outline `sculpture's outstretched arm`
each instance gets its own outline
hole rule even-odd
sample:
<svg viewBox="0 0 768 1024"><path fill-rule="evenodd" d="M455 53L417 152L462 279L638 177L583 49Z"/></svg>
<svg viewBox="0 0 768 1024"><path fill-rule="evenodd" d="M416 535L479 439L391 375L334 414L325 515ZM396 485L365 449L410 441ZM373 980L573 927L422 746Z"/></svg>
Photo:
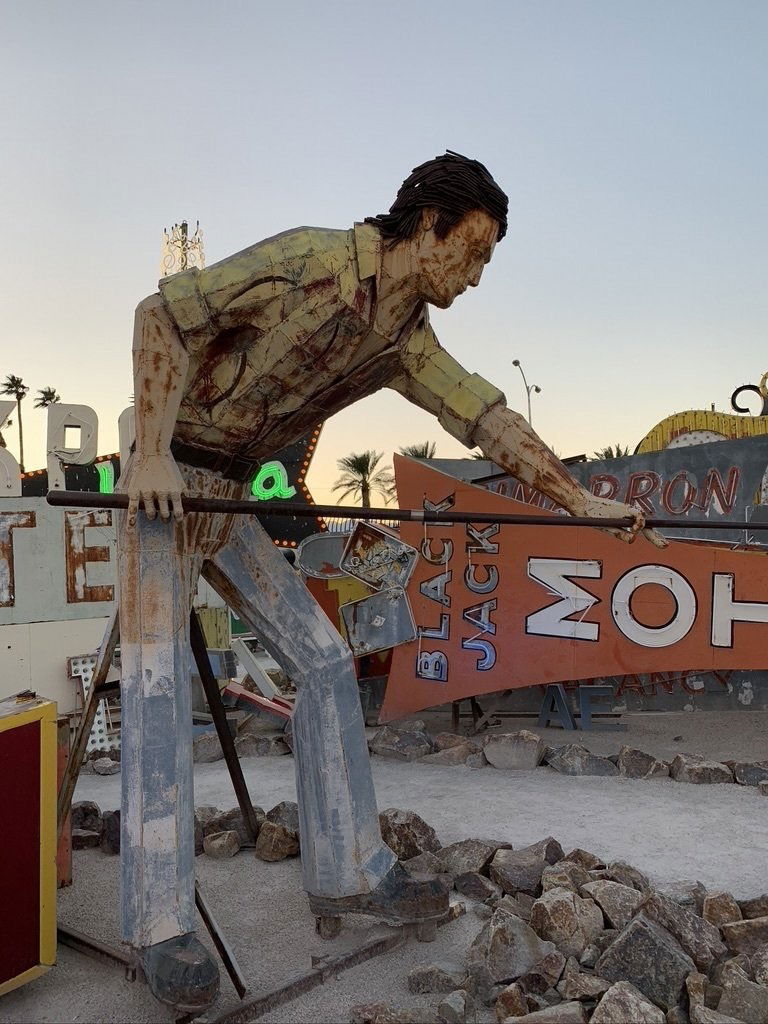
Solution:
<svg viewBox="0 0 768 1024"><path fill-rule="evenodd" d="M181 497L185 492L184 482L171 454L170 445L181 403L189 359L175 326L166 312L159 295L154 295L140 303L136 311L133 350L134 383L136 426L136 451L118 485L118 490L129 495L128 526L135 525L139 502L143 501L147 516L154 520L158 510L162 519L167 520L171 514L179 521L182 517Z"/></svg>
<svg viewBox="0 0 768 1024"><path fill-rule="evenodd" d="M640 531L658 547L667 547L667 541L653 530L646 530L643 513L633 506L592 495L575 479L520 415L507 407L503 393L476 374L470 374L440 346L431 328L426 322L412 337L402 353L403 376L392 385L414 403L435 414L446 430L469 447L478 446L485 456L522 482L536 488L574 515L602 518L634 518L632 530L609 530L615 535L628 542Z"/></svg>

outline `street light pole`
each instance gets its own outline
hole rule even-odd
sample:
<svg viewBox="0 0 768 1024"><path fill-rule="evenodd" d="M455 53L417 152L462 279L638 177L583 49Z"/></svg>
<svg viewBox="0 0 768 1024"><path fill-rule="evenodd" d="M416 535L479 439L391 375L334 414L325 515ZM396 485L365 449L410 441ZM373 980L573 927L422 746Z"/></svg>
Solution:
<svg viewBox="0 0 768 1024"><path fill-rule="evenodd" d="M528 410L528 419L529 425L532 425L531 406L531 392L541 393L542 389L538 385L534 384L529 385L525 376L523 369L519 360L515 359L512 364L519 369L523 379L525 388L526 389Z"/></svg>

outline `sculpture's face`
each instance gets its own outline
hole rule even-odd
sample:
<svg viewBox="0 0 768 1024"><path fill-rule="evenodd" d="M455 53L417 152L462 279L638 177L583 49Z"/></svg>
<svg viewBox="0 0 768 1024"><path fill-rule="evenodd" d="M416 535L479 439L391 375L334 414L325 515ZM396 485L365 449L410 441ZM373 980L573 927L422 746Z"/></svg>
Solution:
<svg viewBox="0 0 768 1024"><path fill-rule="evenodd" d="M479 283L484 267L490 260L494 250L498 233L498 223L485 211L477 210L469 213L443 239L437 238L432 227L425 231L421 239L416 256L419 278L422 289L422 297L428 302L440 308L446 308L468 287L475 287Z"/></svg>

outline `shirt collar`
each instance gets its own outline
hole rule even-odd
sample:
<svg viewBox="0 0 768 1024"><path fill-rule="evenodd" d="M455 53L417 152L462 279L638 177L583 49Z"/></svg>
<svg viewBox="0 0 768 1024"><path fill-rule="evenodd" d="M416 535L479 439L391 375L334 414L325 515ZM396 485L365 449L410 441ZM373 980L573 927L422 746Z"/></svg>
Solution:
<svg viewBox="0 0 768 1024"><path fill-rule="evenodd" d="M372 223L355 223L354 228L356 249L359 277L363 280L374 276L378 278L380 269L381 239L379 231Z"/></svg>

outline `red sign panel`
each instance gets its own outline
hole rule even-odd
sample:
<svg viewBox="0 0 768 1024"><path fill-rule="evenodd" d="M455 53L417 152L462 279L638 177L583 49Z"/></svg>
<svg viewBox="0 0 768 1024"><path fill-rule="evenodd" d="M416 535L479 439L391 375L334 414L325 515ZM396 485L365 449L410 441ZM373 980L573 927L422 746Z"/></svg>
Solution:
<svg viewBox="0 0 768 1024"><path fill-rule="evenodd" d="M714 544L680 541L661 551L642 538L630 545L594 528L458 524L432 525L403 523L401 538L419 550L420 557L407 590L418 631L418 640L396 648L380 720L387 721L452 700L536 684L617 675L691 670L760 669L768 667L768 562L763 551L735 551ZM444 475L412 460L394 456L400 507L427 509L531 514L531 507Z"/></svg>

